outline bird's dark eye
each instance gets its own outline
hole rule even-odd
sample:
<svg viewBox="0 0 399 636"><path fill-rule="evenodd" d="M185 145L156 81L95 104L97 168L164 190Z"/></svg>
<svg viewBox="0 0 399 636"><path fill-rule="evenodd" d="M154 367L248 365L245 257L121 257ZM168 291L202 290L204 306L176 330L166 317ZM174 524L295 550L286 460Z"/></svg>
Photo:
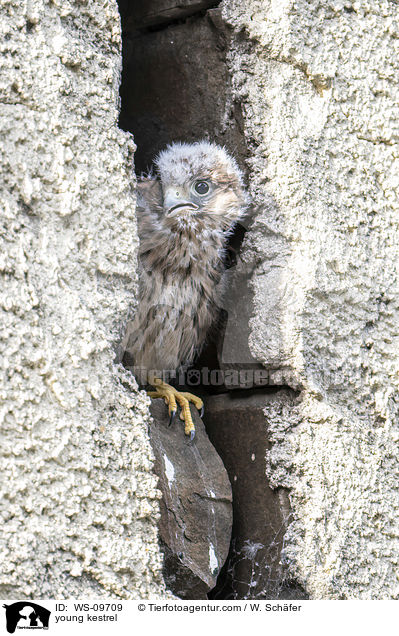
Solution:
<svg viewBox="0 0 399 636"><path fill-rule="evenodd" d="M196 193L200 195L204 195L208 193L210 188L208 183L205 181L197 181L194 186Z"/></svg>

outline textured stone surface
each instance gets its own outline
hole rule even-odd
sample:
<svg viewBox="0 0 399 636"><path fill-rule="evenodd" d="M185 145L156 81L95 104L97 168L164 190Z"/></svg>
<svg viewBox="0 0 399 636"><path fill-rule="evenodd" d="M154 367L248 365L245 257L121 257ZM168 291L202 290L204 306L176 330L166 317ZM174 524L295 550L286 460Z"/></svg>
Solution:
<svg viewBox="0 0 399 636"><path fill-rule="evenodd" d="M270 448L268 437L269 422L267 415L270 406L283 403L292 408L295 402L295 394L288 390L268 393L243 391L211 397L206 400L205 422L210 439L220 454L229 475L233 493L233 524L232 543L227 562L214 594L216 598L226 598L241 599L246 598L271 599L304 598L304 591L287 579L287 569L281 559L284 537L291 518L291 512L287 492L282 489L272 490L265 478L266 466L266 455Z"/></svg>
<svg viewBox="0 0 399 636"><path fill-rule="evenodd" d="M397 3L381 0L309 2L302 0L226 0L221 6L233 38L203 36L202 26L192 26L192 48L180 38L187 65L177 58L177 47L158 49L136 94L157 84L172 64L178 66L184 95L199 94L177 110L178 88L172 72L170 87L150 93L149 108L158 98L174 116L156 126L156 117L144 124L155 134L149 138L138 130L137 141L144 147L139 170L160 146L174 138L209 135L220 142L231 140L243 158L246 146L230 130L240 130L237 102L243 103L245 141L250 151L251 194L260 214L245 242L242 260L256 265L249 284L254 296L249 340L251 356L271 370L270 381L304 389L295 406L282 402L267 405L272 443L267 468L271 485L289 487L293 518L286 535L284 556L291 575L299 579L313 598L399 598L397 564L399 559L398 494L398 289L398 74ZM1 172L3 176L0 271L4 382L1 387L4 479L2 510L0 596L154 596L164 594L160 578L161 561L156 543L157 493L146 429L147 401L113 364L113 350L135 295L133 208L130 167L133 147L116 126L120 63L118 18L114 2L6 0L1 8ZM227 48L232 81L220 103L217 98L229 79L223 66ZM203 52L214 46L224 54L205 65ZM204 96L198 88L206 83L213 87ZM214 85L204 72L208 68L218 80ZM139 45L138 61L147 61ZM219 14L211 12L213 29Z"/></svg>
<svg viewBox="0 0 399 636"><path fill-rule="evenodd" d="M32 0L28 3L11 0L1 4L1 184L0 310L3 371L0 382L2 443L1 550L0 597L120 597L129 598L162 596L161 559L157 543L158 493L152 467L153 458L147 434L148 401L123 370L113 365L114 349L130 307L134 305L136 240L131 165L134 147L128 136L117 128L118 85L120 74L120 26L115 2L81 2Z"/></svg>
<svg viewBox="0 0 399 636"><path fill-rule="evenodd" d="M188 599L207 598L207 592L215 586L217 577L224 563L229 550L232 521L231 486L223 463L208 438L203 424L194 408L192 408L196 430L195 438L192 443L184 434L184 427L178 417L172 426L168 427L169 418L166 405L160 399L152 401L151 412L154 419L150 428L150 436L155 458L154 468L159 478L159 487L162 493L160 527L160 537L165 546L165 566L164 571L165 581L170 589L180 597Z"/></svg>
<svg viewBox="0 0 399 636"><path fill-rule="evenodd" d="M251 193L260 213L244 244L243 258L256 261L251 283L254 294L254 313L251 321L250 348L253 356L271 370L271 381L304 388L296 408L277 406L269 414L273 432L268 472L274 485L291 487L293 521L284 542L291 573L301 581L313 598L399 598L397 567L399 555L398 490L398 387L399 351L398 342L399 302L397 267L399 252L398 219L398 142L399 124L397 4L374 0L313 2L272 0L243 3L237 0L221 2L223 15L235 31L229 56L235 99L242 99L246 139L250 147Z"/></svg>

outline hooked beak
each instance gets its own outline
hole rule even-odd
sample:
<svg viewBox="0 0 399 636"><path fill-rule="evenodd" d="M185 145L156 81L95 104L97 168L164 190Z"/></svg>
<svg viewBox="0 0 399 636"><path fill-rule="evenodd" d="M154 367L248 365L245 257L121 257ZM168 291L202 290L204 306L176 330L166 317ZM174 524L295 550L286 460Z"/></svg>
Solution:
<svg viewBox="0 0 399 636"><path fill-rule="evenodd" d="M199 209L199 206L191 202L184 201L180 201L180 202L173 205L167 208L166 214L169 216L170 215L174 212L178 210L183 212L183 209L193 210L194 211Z"/></svg>
<svg viewBox="0 0 399 636"><path fill-rule="evenodd" d="M198 210L199 206L187 199L187 194L186 189L178 186L167 188L164 194L164 207L167 216L172 215L172 216L176 213L186 211L188 212Z"/></svg>

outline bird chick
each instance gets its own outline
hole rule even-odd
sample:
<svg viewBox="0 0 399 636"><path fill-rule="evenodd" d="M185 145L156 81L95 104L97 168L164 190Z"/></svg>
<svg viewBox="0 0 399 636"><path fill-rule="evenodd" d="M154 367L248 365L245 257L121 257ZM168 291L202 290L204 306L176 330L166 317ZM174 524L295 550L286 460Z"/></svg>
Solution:
<svg viewBox="0 0 399 636"><path fill-rule="evenodd" d="M141 384L152 384L156 390L149 393L152 397L164 397L172 419L176 411L176 401L181 406L186 435L195 436L189 405L192 401L198 408L202 408L202 401L192 394L179 392L161 379L173 376L178 368L191 364L203 346L210 328L217 317L223 294L224 254L227 238L235 223L243 216L248 203L241 173L234 159L221 147L205 141L195 143L174 143L161 152L155 161L157 175L142 179L138 184L137 216L140 242L139 253L140 279L138 308L133 320L129 323L124 341L124 348L134 360L134 373Z"/></svg>

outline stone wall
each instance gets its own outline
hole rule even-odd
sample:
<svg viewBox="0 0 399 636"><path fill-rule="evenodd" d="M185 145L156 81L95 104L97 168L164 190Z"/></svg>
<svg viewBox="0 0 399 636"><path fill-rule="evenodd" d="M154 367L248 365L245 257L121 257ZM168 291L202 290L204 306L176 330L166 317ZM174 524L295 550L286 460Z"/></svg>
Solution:
<svg viewBox="0 0 399 636"><path fill-rule="evenodd" d="M398 341L399 301L397 281L398 245L398 139L399 123L397 4L376 0L313 2L298 1L238 2L234 0L221 3L223 17L235 32L228 59L235 98L243 103L245 135L250 151L251 193L259 211L254 227L244 246L243 259L252 259L256 265L252 281L254 308L249 341L253 356L270 369L271 382L302 390L294 408L277 403L266 407L272 444L268 471L272 485L289 487L293 518L285 538L285 559L293 576L303 584L312 598L399 598L397 567L399 554L398 493Z"/></svg>
<svg viewBox="0 0 399 636"><path fill-rule="evenodd" d="M152 453L147 436L148 402L123 369L114 365L115 349L136 295L135 254L137 243L134 214L133 142L117 128L121 45L119 17L115 1L3 1L1 11L1 211L1 328L2 340L1 419L2 443L1 551L0 598L33 597L153 597L165 595L161 574L161 559L157 545L158 491L152 470Z"/></svg>
<svg viewBox="0 0 399 636"><path fill-rule="evenodd" d="M238 588L231 580L230 597L279 595L283 598L398 598L397 563L399 556L397 386L398 382L397 325L399 315L397 281L398 68L397 9L395 3L375 0L313 2L280 0L222 1L150 2L133 6L121 0L120 9L126 29L125 72L135 73L135 92L123 81L120 126L135 133L137 170L145 170L155 153L170 140L209 137L227 145L245 169L256 214L231 280L240 276L239 298L230 303L226 342L239 343L233 361L222 347L220 366L239 363L268 370L270 388L242 398L233 392L208 398L208 431L226 464L233 486L234 525L241 541L231 553L230 568L245 578ZM7 0L2 7L2 112L0 116L2 152L1 314L3 341L2 427L5 488L2 505L0 597L165 597L157 530L159 496L148 435L148 401L124 368L114 363L115 353L136 295L133 142L117 125L121 58L119 18L115 1ZM247 522L262 501L256 529ZM251 567L256 565L256 585L250 590Z"/></svg>

